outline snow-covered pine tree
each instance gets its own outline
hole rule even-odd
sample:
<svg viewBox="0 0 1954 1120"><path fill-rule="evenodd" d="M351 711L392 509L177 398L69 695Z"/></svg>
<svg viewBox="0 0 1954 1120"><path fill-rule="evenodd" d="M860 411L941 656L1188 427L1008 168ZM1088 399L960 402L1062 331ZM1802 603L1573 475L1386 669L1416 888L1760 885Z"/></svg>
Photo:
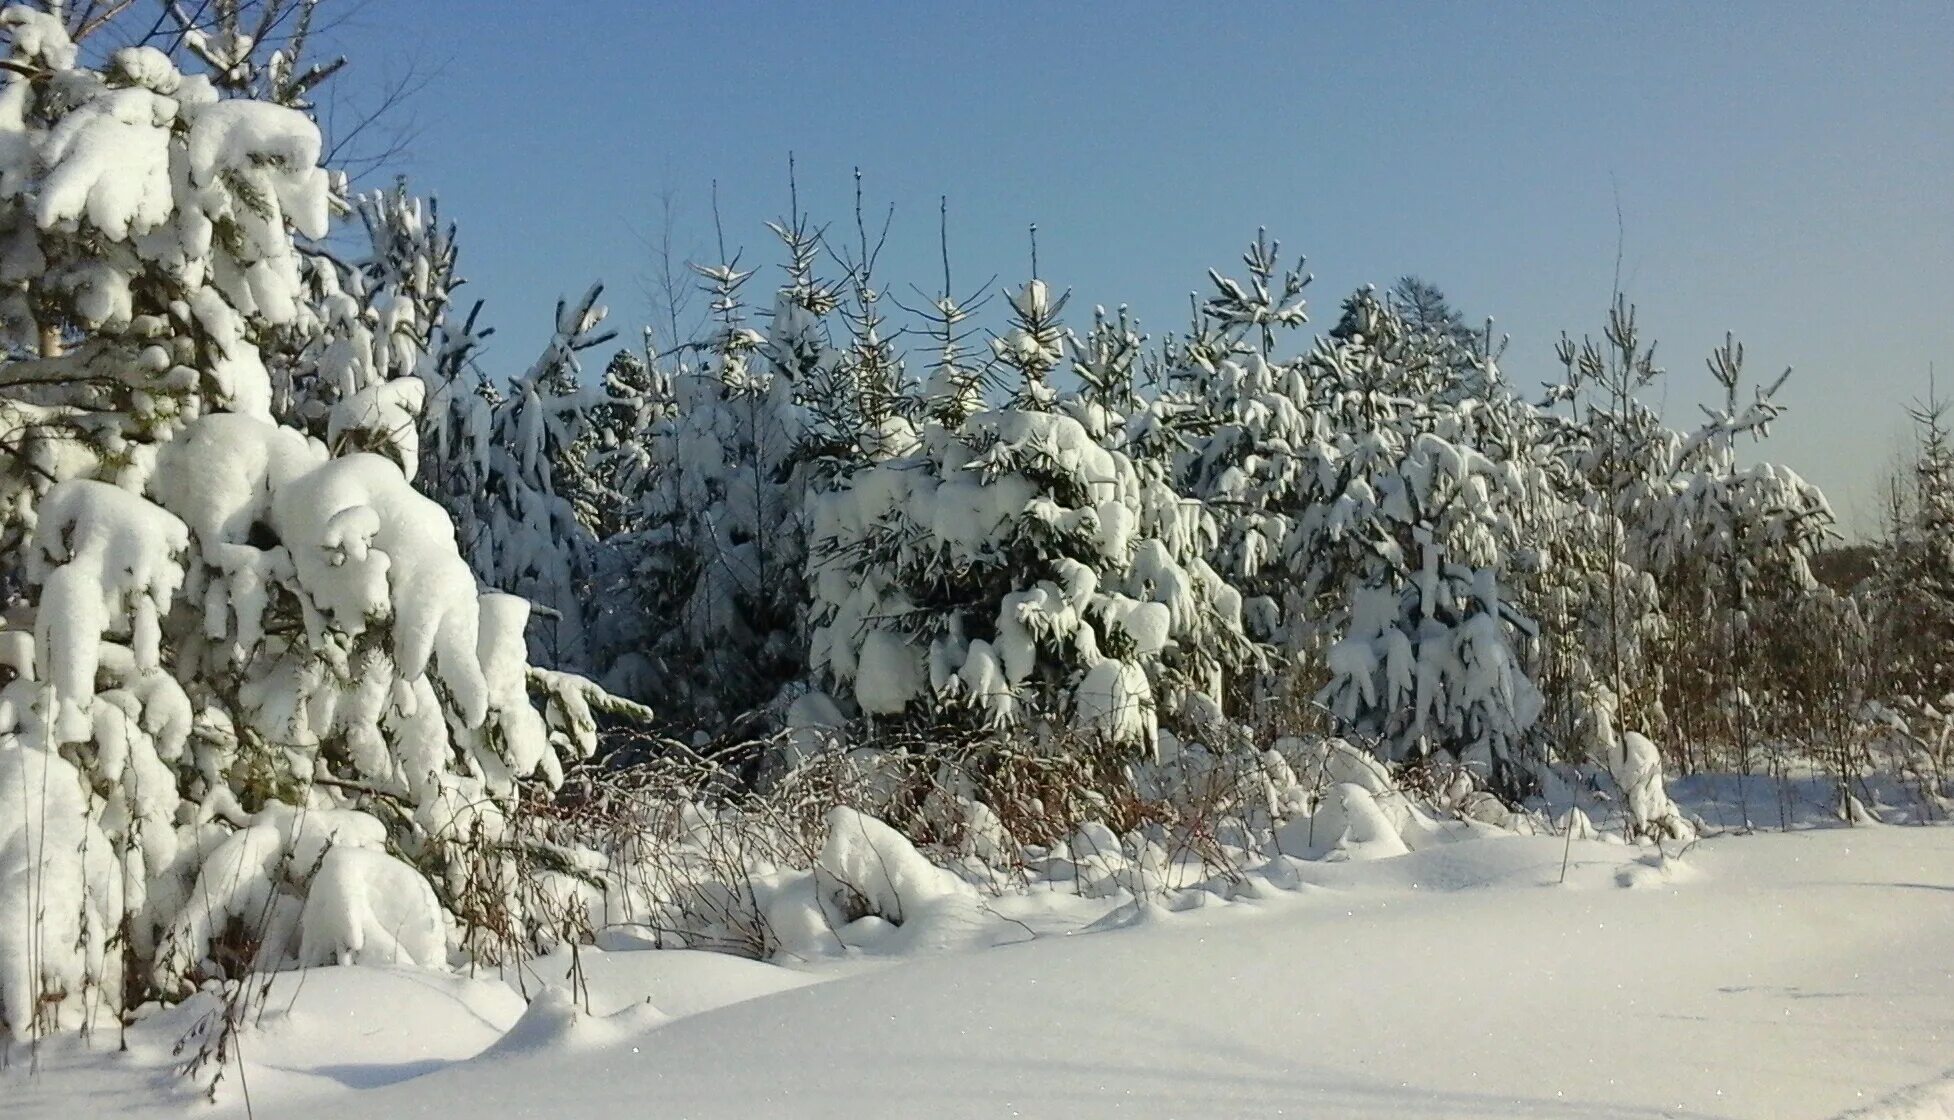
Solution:
<svg viewBox="0 0 1954 1120"><path fill-rule="evenodd" d="M1283 269L1280 264L1280 243L1269 239L1265 230L1258 230L1257 237L1242 258L1250 274L1246 284L1210 269L1209 278L1216 291L1202 306L1202 316L1213 323L1224 345L1232 347L1246 343L1265 358L1272 356L1277 329L1292 329L1307 323L1307 303L1303 293L1313 278L1304 271L1302 259L1293 269Z"/></svg>
<svg viewBox="0 0 1954 1120"><path fill-rule="evenodd" d="M1240 589L1209 563L1220 547L1220 524L1210 503L1183 490L1187 403L1180 397L1159 392L1159 368L1148 369L1145 337L1124 306L1111 313L1095 307L1092 327L1083 337L1067 332L1067 348L1076 389L1060 397L1057 408L1077 420L1095 440L1129 462L1139 483L1140 532L1161 542L1173 564L1159 579L1143 575L1135 595L1148 599L1164 593L1175 600L1191 591L1197 610L1177 614L1175 635L1152 674L1166 726L1185 736L1232 735L1223 725L1225 712L1245 710L1267 665L1265 645L1248 632ZM1154 380L1150 389L1139 384L1144 371Z"/></svg>
<svg viewBox="0 0 1954 1120"><path fill-rule="evenodd" d="M552 465L553 489L568 502L588 535L598 547L640 526L637 496L647 484L652 465L647 435L662 421L672 402L668 372L660 368L647 340L643 350L622 349L613 354L602 374L602 397L585 412L582 435Z"/></svg>
<svg viewBox="0 0 1954 1120"><path fill-rule="evenodd" d="M1667 726L1662 705L1662 664L1655 644L1666 631L1655 578L1639 561L1642 554L1629 527L1641 524L1666 490L1670 433L1636 395L1663 374L1654 361L1654 347L1643 345L1633 307L1620 299L1611 307L1601 341L1586 337L1578 344L1563 335L1555 350L1564 370L1562 383L1550 387L1543 412L1566 406L1568 415L1541 428L1541 457L1559 464L1567 502L1562 519L1548 537L1555 559L1541 583L1536 604L1545 628L1540 661L1541 682L1553 702L1552 728L1565 758L1600 760L1612 750L1619 728Z"/></svg>
<svg viewBox="0 0 1954 1120"><path fill-rule="evenodd" d="M681 452L681 438L692 438L687 426L699 419L700 378L684 361L682 347L663 357L646 349L642 387L627 398L638 429L627 438L621 429L612 461L622 469L618 531L598 541L594 565L597 608L593 613L590 637L594 667L607 688L621 695L656 700L661 717L683 721L692 720L692 690L687 684L686 634L681 622L681 606L697 578L699 555L691 546L693 523L686 506L687 480L696 478ZM630 369L639 360L636 355L620 354L611 362L611 370ZM604 485L592 470L592 491ZM601 524L595 514L586 514L586 524ZM570 493L577 494L583 484L572 482ZM635 373L619 381L636 381Z"/></svg>
<svg viewBox="0 0 1954 1120"><path fill-rule="evenodd" d="M366 235L367 254L346 264L331 254L300 249L308 290L305 302L320 318L319 330L307 334L298 353L268 353L276 414L302 426L337 451L367 450L393 458L412 479L420 466L420 435L430 384L440 381L439 370L464 359L475 343L466 331L451 333L446 316L457 285L455 227L441 223L435 201L412 196L403 180L389 190L367 193L350 200Z"/></svg>
<svg viewBox="0 0 1954 1120"><path fill-rule="evenodd" d="M1782 409L1774 399L1791 370L1757 390L1753 402L1740 403L1744 349L1729 336L1706 364L1725 396L1694 432L1673 435L1667 499L1647 506L1650 517L1630 527L1642 562L1664 585L1669 642L1679 665L1697 664L1708 672L1671 674L1668 709L1690 708L1720 715L1724 724L1719 738L1731 746L1738 770L1751 773L1762 741L1760 707L1776 690L1767 665L1752 653L1762 643L1753 630L1753 616L1761 609L1804 597L1816 587L1808 561L1831 533L1832 513L1823 496L1788 468L1766 463L1740 467L1735 450L1740 435L1762 440ZM1715 681L1715 692L1687 692L1693 681Z"/></svg>
<svg viewBox="0 0 1954 1120"><path fill-rule="evenodd" d="M1766 464L1739 466L1734 448L1739 435L1763 436L1782 408L1773 399L1783 377L1741 403L1742 349L1730 340L1707 363L1725 398L1693 432L1669 430L1636 396L1662 374L1640 335L1633 306L1618 298L1601 342L1562 340L1559 351L1568 376L1548 404L1572 403L1572 417L1555 435L1571 468L1570 514L1557 551L1561 558L1543 587L1544 614L1554 626L1544 672L1561 711L1571 757L1613 758L1628 727L1665 727L1670 741L1661 745L1685 766L1694 765L1696 752L1720 742L1731 746L1734 764L1748 771L1761 717L1758 698L1775 690L1749 649L1764 642L1750 632L1752 612L1767 599L1778 617L1795 617L1788 604L1812 590L1808 559L1830 533L1831 513L1822 495L1787 468ZM1679 826L1672 817L1634 825L1673 834Z"/></svg>
<svg viewBox="0 0 1954 1120"><path fill-rule="evenodd" d="M1301 358L1273 357L1279 329L1305 322L1301 265L1278 276L1276 246L1260 234L1244 258L1250 278L1237 282L1211 272L1218 294L1200 306L1195 327L1170 355L1188 404L1193 450L1182 458L1182 474L1221 524L1215 562L1246 593L1257 632L1285 650L1278 675L1264 686L1274 695L1321 696L1340 727L1372 738L1392 760L1420 758L1440 748L1477 763L1482 775L1518 789L1539 703L1522 664L1535 632L1518 605L1542 558L1523 531L1554 490L1530 461L1532 412L1500 389L1489 352L1466 349L1460 334L1412 328L1368 288L1345 302L1338 324Z"/></svg>

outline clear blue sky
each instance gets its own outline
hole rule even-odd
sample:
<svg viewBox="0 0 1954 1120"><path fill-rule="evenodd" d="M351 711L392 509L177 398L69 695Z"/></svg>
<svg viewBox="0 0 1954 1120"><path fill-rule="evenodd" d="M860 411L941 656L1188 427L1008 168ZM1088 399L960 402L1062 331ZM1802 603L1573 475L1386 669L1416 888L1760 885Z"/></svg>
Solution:
<svg viewBox="0 0 1954 1120"><path fill-rule="evenodd" d="M1177 327L1206 267L1229 264L1259 224L1310 259L1317 324L1353 286L1415 272L1439 283L1472 318L1491 313L1514 339L1506 370L1524 384L1554 376L1551 347L1559 331L1598 330L1615 264L1617 192L1625 226L1624 281L1669 368L1667 415L1685 422L1708 383L1701 358L1730 329L1746 342L1757 374L1797 366L1770 453L1825 487L1849 531L1871 528L1870 497L1906 428L1901 405L1924 392L1930 360L1954 383L1954 13L1949 3L1253 4L658 3L651 0L372 0L340 34L359 74L384 75L413 60L434 73L412 104L424 129L403 168L462 225L464 270L498 330L489 359L515 372L544 340L554 298L604 279L615 322L631 334L647 318L639 282L659 191L676 191L681 243L709 256L708 184L717 177L729 236L751 263L777 260L762 222L786 210L786 153L797 152L803 202L837 225L850 221L851 166L864 167L871 207L898 207L884 274L894 289L935 280L937 195L950 196L952 257L962 281L1024 277L1026 224L1039 223L1042 275L1075 291L1074 308L1125 302L1159 332Z"/></svg>

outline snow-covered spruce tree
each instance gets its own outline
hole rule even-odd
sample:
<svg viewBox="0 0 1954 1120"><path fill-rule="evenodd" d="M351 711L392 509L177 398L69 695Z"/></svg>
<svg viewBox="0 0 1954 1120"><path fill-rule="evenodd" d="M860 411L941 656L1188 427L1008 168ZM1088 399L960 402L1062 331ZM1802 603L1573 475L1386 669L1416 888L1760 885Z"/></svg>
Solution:
<svg viewBox="0 0 1954 1120"><path fill-rule="evenodd" d="M1211 505L1182 489L1186 402L1159 392L1160 365L1149 368L1144 337L1124 306L1111 313L1095 307L1092 326L1083 337L1067 332L1069 363L1078 390L1061 398L1059 409L1079 421L1101 445L1118 452L1131 464L1138 481L1142 531L1159 541L1178 573L1163 568L1159 576L1142 575L1136 594L1177 600L1191 593L1198 609L1175 615L1176 630L1153 677L1168 725L1183 736L1232 734L1222 727L1224 712L1240 712L1256 696L1254 688L1267 666L1267 648L1248 631L1240 589L1209 563L1220 547L1220 524ZM1150 389L1139 384L1143 374L1153 383Z"/></svg>
<svg viewBox="0 0 1954 1120"><path fill-rule="evenodd" d="M652 379L656 387L650 422L640 437L646 471L628 509L629 529L602 542L598 551L599 599L605 603L593 631L593 651L604 686L625 696L656 698L661 715L682 726L715 726L717 708L711 685L713 663L694 657L693 636L701 631L686 626L696 596L709 549L701 536L710 520L706 513L723 492L727 463L722 437L729 428L725 384L685 359L682 351Z"/></svg>
<svg viewBox="0 0 1954 1120"><path fill-rule="evenodd" d="M691 348L698 360L670 374L671 405L651 435L643 529L619 543L633 576L643 641L620 647L610 680L635 693L669 697L690 731L714 734L778 719L774 708L807 676L806 495L857 465L914 449L914 407L873 272L883 239L872 236L863 212L861 175L856 176L855 245L838 249L800 208L791 165L788 215L768 224L782 251L781 277L758 329L748 325L745 291L753 276L721 247L721 265L697 268L717 325L710 338ZM845 274L839 282L819 275L824 254L838 262Z"/></svg>
<svg viewBox="0 0 1954 1120"><path fill-rule="evenodd" d="M1278 245L1260 233L1243 258L1251 277L1246 284L1210 272L1217 293L1197 308L1188 336L1170 345L1164 360L1170 385L1154 411L1185 446L1176 456L1178 479L1187 492L1205 503L1218 523L1217 546L1208 559L1245 596L1245 618L1254 637L1294 653L1296 633L1283 622L1300 619L1310 592L1288 549L1297 516L1315 499L1328 477L1333 451L1323 415L1310 407L1310 385L1303 362L1274 356L1275 329L1293 330L1308 322L1303 292L1310 280L1299 265L1276 278Z"/></svg>
<svg viewBox="0 0 1954 1120"><path fill-rule="evenodd" d="M1523 649L1537 631L1519 607L1521 582L1532 575L1542 559L1524 533L1532 511L1556 497L1524 463L1495 461L1472 418L1471 394L1456 391L1457 370L1417 347L1396 315L1367 288L1346 301L1341 319L1309 356L1313 400L1334 440L1333 476L1321 498L1297 517L1292 551L1312 566L1311 584L1328 600L1321 620L1335 637L1325 657L1330 679L1320 695L1336 714L1395 760L1420 759L1442 751L1509 794L1526 789L1544 757L1532 732L1543 702L1523 663Z"/></svg>
<svg viewBox="0 0 1954 1120"><path fill-rule="evenodd" d="M470 350L433 366L419 486L449 512L469 566L488 585L523 597L541 609L530 634L532 653L542 662L567 667L584 666L586 617L593 542L569 498L557 492L555 466L585 437L589 413L603 403L605 387L582 385L582 354L615 336L602 328L601 284L592 286L577 302L558 301L552 337L526 372L502 386L485 377ZM465 328L452 331L456 339L470 335Z"/></svg>
<svg viewBox="0 0 1954 1120"><path fill-rule="evenodd" d="M1213 361L1201 355L1192 369L1179 371L1188 384L1185 413L1167 418L1168 424L1187 432L1192 452L1181 457L1181 474L1188 491L1206 502L1218 522L1218 546L1210 562L1244 593L1246 622L1257 639L1293 648L1290 631L1282 624L1302 617L1305 586L1292 573L1285 550L1298 514L1323 476L1331 444L1316 415L1306 410L1301 365L1291 362L1274 363L1255 353Z"/></svg>
<svg viewBox="0 0 1954 1120"><path fill-rule="evenodd" d="M1009 404L1018 411L1048 411L1057 403L1059 392L1050 377L1064 363L1066 334L1061 317L1070 293L1061 293L1055 297L1044 280L1033 278L1017 290L1004 293L1010 313L1006 331L990 341L995 361L1013 374Z"/></svg>
<svg viewBox="0 0 1954 1120"><path fill-rule="evenodd" d="M1496 381L1498 376L1490 319L1476 330L1436 284L1416 276L1404 276L1383 297L1404 326L1408 340L1424 355L1423 360L1444 364L1452 372L1448 380L1460 391L1490 397L1505 395L1485 378L1489 375Z"/></svg>
<svg viewBox="0 0 1954 1120"><path fill-rule="evenodd" d="M1393 284L1387 297L1393 309L1411 333L1442 341L1459 350L1470 352L1479 341L1478 332L1473 329L1436 284L1415 275L1405 275Z"/></svg>
<svg viewBox="0 0 1954 1120"><path fill-rule="evenodd" d="M392 458L411 479L421 466L421 427L430 383L440 381L439 370L465 359L475 341L464 332L450 333L446 315L456 285L454 228L441 225L434 202L411 195L404 182L348 200L365 233L365 255L337 254L302 245L298 251L306 329L259 339L261 357L272 380L272 414L326 443L337 454L361 449Z"/></svg>
<svg viewBox="0 0 1954 1120"><path fill-rule="evenodd" d="M1904 474L1896 483L1880 568L1869 589L1871 625L1878 638L1884 666L1880 690L1902 725L1901 732L1941 769L1954 736L1954 439L1950 439L1944 402L1931 393L1927 400L1909 409L1917 440Z"/></svg>
<svg viewBox="0 0 1954 1120"><path fill-rule="evenodd" d="M647 435L663 420L672 400L668 373L659 367L648 340L644 351L618 350L604 367L602 398L585 413L582 434L552 465L553 489L569 503L590 538L599 545L639 527L641 520L637 497L647 484L652 467ZM592 577L601 587L602 577Z"/></svg>
<svg viewBox="0 0 1954 1120"><path fill-rule="evenodd" d="M939 241L943 273L941 288L926 306L913 312L923 320L925 333L934 349L934 358L924 378L920 396L925 417L953 430L982 408L987 364L976 360L975 348L969 344L972 317L990 297L984 293L959 298L953 285L948 244L948 197L939 201Z"/></svg>
<svg viewBox="0 0 1954 1120"><path fill-rule="evenodd" d="M655 516L676 412L675 377L683 368L670 365L654 350L648 333L642 352L618 351L605 368L607 400L590 414L590 430L557 467L557 484L596 543L592 559L588 643L592 671L618 694L658 698L662 709L670 703L670 694L643 673L645 651L672 632L671 618L658 615L657 608L675 600L669 573L658 566L677 557L671 519Z"/></svg>
<svg viewBox="0 0 1954 1120"><path fill-rule="evenodd" d="M476 359L492 329L476 330L481 304L462 311L453 300L460 278L455 226L441 222L437 206L399 184L352 200L367 240L367 254L348 265L318 252L303 254L323 328L304 341L305 352L271 362L280 415L294 418L338 451L356 447L390 456L454 517L466 558L484 583L528 598L543 608L531 629L532 653L552 664L581 666L593 536L579 519L578 497L591 507L602 504L594 495L559 491L559 486L635 408L641 389L610 377L593 388L581 385L581 354L613 337L598 330L604 315L596 285L575 305L558 304L555 334L526 374L503 387L484 377Z"/></svg>
<svg viewBox="0 0 1954 1120"><path fill-rule="evenodd" d="M754 276L732 257L715 266L697 266L716 327L658 379L669 388L644 439L648 462L634 530L608 545L618 598L633 604L604 642L607 684L628 695L655 698L662 715L691 733L719 735L773 701L785 685L804 675L804 490L810 445L838 455L856 416L842 356L829 342L825 317L835 309L834 289L813 279L813 234L797 214L774 228L788 248L789 266L765 333L747 324L744 289ZM801 403L818 394L819 408Z"/></svg>
<svg viewBox="0 0 1954 1120"><path fill-rule="evenodd" d="M0 291L0 559L15 576L0 638L0 1027L17 1038L88 1024L132 993L169 992L231 966L375 956L434 962L446 958L449 917L469 885L519 931L523 918L506 815L524 781L553 781L564 759L592 746L587 687L525 666L523 601L478 591L441 511L412 490L400 462L341 443L342 456L304 432L320 416L279 416L277 406L303 399L339 404L396 376L385 345L358 347L343 365L291 373L287 385L337 383L330 392L277 395L270 363L323 353L336 311L309 304L319 274L301 241L324 237L338 201L320 161L321 135L295 95L287 104L219 93L251 86L242 54L218 84L149 48L119 49L98 66L84 65L58 18L18 5L0 9L0 232L9 262ZM554 697L548 720L530 702L532 686Z"/></svg>
<svg viewBox="0 0 1954 1120"><path fill-rule="evenodd" d="M824 475L856 458L880 459L912 450L917 436L912 419L918 404L881 303L885 298L874 270L886 241L892 208L877 237L871 238L864 216L861 171L855 170L857 246L838 257L846 273L845 298L832 300L848 339L833 365L844 372L837 387L851 396L855 421L852 432L829 453L832 462L812 464L816 476ZM785 294L806 313L819 314L825 304L820 287L804 276L793 276L794 282ZM796 374L797 396L804 408L815 411L829 395L819 380ZM791 252L810 236L806 233L782 239Z"/></svg>
<svg viewBox="0 0 1954 1120"><path fill-rule="evenodd" d="M1204 561L1214 531L1201 506L1172 491L1163 472L1140 468L1122 449L1126 419L1107 404L1128 393L1108 382L1080 395L1064 393L1048 377L1068 353L1055 297L1035 279L1010 295L1012 326L994 350L1018 375L1013 405L954 420L961 409L933 407L914 451L862 465L813 497L809 571L813 600L810 663L818 682L873 722L909 721L1042 737L1079 733L1130 753L1148 752L1161 720L1201 725L1220 716L1221 672L1251 660L1254 650L1241 631L1238 595ZM1102 326L1099 339L1071 345L1074 360L1090 372L1116 368L1110 348L1125 346Z"/></svg>

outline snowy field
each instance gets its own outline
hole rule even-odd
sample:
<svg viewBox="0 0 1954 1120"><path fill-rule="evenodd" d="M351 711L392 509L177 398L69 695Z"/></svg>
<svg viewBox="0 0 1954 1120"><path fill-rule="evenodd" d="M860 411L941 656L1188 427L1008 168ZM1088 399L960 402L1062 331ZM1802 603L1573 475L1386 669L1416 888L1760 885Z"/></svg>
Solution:
<svg viewBox="0 0 1954 1120"><path fill-rule="evenodd" d="M258 1117L538 1117L642 1114L685 1117L1192 1116L1657 1118L1940 1117L1949 1099L1931 1084L1954 1065L1954 827L1874 827L1713 837L1669 865L1621 844L1578 843L1568 884L1557 886L1563 843L1552 837L1496 837L1362 863L1285 862L1231 903L1204 892L1181 895L1174 911L1052 892L991 902L956 948L897 942L785 967L696 952L585 950L574 997L568 956L538 962L520 977L470 979L356 966L284 975L242 1041L243 1067L226 1074L213 1111L168 1072L175 1043L209 1007L194 1001L132 1027L126 1054L113 1038L48 1044L38 1059L17 1047L0 1087L8 1118L241 1114L246 1086Z"/></svg>

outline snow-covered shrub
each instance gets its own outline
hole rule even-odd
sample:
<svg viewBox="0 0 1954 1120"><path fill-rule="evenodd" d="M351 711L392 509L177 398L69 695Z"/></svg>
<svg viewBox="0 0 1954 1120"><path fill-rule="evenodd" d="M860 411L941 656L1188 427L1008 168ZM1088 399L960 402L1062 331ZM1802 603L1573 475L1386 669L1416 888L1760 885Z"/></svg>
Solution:
<svg viewBox="0 0 1954 1120"><path fill-rule="evenodd" d="M721 765L680 748L635 767L581 773L545 837L589 846L581 879L561 881L600 934L645 946L705 948L763 958L801 959L851 952L989 944L1012 934L980 899L1035 888L1109 899L1196 905L1204 892L1232 898L1293 870L1294 860L1374 859L1495 833L1529 831L1530 821L1476 790L1460 796L1479 816L1401 786L1392 767L1347 742L1289 738L1270 751L1212 750L1162 733L1162 758L1081 781L1079 760L1030 746L971 744L956 750L899 735L813 756L762 792L737 792Z"/></svg>
<svg viewBox="0 0 1954 1120"><path fill-rule="evenodd" d="M446 963L446 918L425 876L386 853L387 829L377 818L357 810L298 807L275 803L256 814L247 826L222 838L203 858L187 900L162 933L154 964L157 986L166 993L188 979L225 974L237 965L260 970L292 965L315 965L360 960L438 967ZM213 961L221 942L242 938L251 956L242 961Z"/></svg>
<svg viewBox="0 0 1954 1120"><path fill-rule="evenodd" d="M1500 830L1511 830L1520 822L1507 813L1469 812L1479 798L1491 799L1480 790L1444 791L1436 797L1416 795L1405 788L1391 768L1372 754L1338 738L1284 738L1271 751L1289 782L1280 799L1281 811L1271 817L1275 850L1285 855L1345 859L1382 858L1448 841L1449 836L1433 815L1441 811Z"/></svg>

